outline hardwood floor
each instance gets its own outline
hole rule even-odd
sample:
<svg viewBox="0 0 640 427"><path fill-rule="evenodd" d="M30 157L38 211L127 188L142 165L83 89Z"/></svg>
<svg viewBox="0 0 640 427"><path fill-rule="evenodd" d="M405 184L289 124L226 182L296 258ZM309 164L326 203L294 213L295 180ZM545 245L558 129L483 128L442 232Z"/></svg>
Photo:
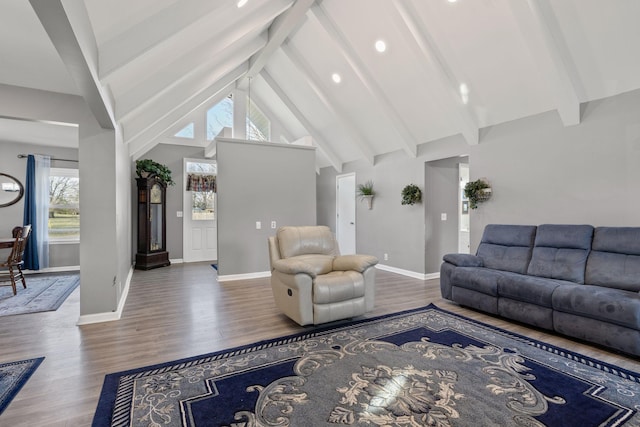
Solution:
<svg viewBox="0 0 640 427"><path fill-rule="evenodd" d="M79 290L75 291L58 311L0 318L1 362L46 356L43 363L0 417L0 426L86 426L91 424L105 374L220 350L305 330L281 314L274 305L268 278L218 283L215 270L207 263L177 264L151 271L135 271L121 320L79 327L75 325L79 315ZM444 309L546 342L588 355L640 373L640 359L633 359L585 344L473 311L441 299L438 280L422 281L378 270L376 309L366 317L371 317L434 303Z"/></svg>

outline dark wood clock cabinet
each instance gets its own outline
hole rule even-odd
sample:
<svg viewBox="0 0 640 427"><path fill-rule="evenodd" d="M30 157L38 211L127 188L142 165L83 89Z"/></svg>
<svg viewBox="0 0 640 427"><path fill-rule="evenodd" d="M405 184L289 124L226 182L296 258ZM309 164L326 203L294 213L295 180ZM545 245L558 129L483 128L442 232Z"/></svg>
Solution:
<svg viewBox="0 0 640 427"><path fill-rule="evenodd" d="M137 188L138 231L135 269L147 270L170 265L169 256L166 250L166 184L154 177L148 178L136 178Z"/></svg>

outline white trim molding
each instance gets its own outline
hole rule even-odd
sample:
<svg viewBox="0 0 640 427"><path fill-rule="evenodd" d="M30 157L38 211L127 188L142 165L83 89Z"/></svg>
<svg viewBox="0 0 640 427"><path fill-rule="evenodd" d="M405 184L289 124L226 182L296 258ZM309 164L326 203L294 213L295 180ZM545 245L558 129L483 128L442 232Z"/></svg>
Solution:
<svg viewBox="0 0 640 427"><path fill-rule="evenodd" d="M242 274L226 275L218 275L218 282L222 282L231 281L251 279L270 277L272 273L269 271L265 271L261 272L258 272Z"/></svg>
<svg viewBox="0 0 640 427"><path fill-rule="evenodd" d="M24 270L24 274L36 274L45 273L68 272L80 272L80 265L75 266L67 266L53 267L45 268L38 270Z"/></svg>
<svg viewBox="0 0 640 427"><path fill-rule="evenodd" d="M85 315L80 315L76 324L77 326L119 320L121 317L124 306L127 299L131 281L134 269L132 265L125 281L125 285L120 298L117 309L115 311L111 312L98 313Z"/></svg>
<svg viewBox="0 0 640 427"><path fill-rule="evenodd" d="M420 273L402 269L382 264L377 264L376 267L381 270L388 271L394 273L421 280L425 280L438 279L440 278L440 272L432 273Z"/></svg>

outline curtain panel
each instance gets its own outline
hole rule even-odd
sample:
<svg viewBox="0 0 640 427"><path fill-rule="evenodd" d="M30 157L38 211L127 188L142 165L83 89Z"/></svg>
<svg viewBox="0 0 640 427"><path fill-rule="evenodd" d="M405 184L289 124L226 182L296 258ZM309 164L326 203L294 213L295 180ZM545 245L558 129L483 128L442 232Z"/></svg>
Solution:
<svg viewBox="0 0 640 427"><path fill-rule="evenodd" d="M189 191L207 192L210 191L217 192L216 181L216 175L194 174L189 174L187 177L187 183L186 190Z"/></svg>

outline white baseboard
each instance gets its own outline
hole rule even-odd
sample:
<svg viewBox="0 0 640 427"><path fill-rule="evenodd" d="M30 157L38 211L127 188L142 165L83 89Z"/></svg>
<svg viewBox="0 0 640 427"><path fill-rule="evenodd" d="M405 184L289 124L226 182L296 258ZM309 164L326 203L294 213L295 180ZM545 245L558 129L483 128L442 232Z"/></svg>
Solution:
<svg viewBox="0 0 640 427"><path fill-rule="evenodd" d="M78 265L76 266L72 266L50 267L37 270L24 270L25 275L26 274L30 274L51 273L61 272L74 271L80 271L80 266Z"/></svg>
<svg viewBox="0 0 640 427"><path fill-rule="evenodd" d="M271 271L266 271L260 272L241 274L229 275L218 275L218 281L221 282L229 281L242 280L260 278L271 277Z"/></svg>
<svg viewBox="0 0 640 427"><path fill-rule="evenodd" d="M170 259L171 264L180 264L184 262L185 261L181 258L179 259Z"/></svg>
<svg viewBox="0 0 640 427"><path fill-rule="evenodd" d="M134 269L132 265L127 276L120 300L116 311L110 312L92 314L80 316L76 324L79 326L88 324L99 323L118 320L121 318L122 312L128 296L131 281Z"/></svg>
<svg viewBox="0 0 640 427"><path fill-rule="evenodd" d="M376 267L381 270L392 272L398 274L417 279L422 280L438 279L440 276L440 272L434 273L420 273L402 269L382 264L377 264Z"/></svg>

